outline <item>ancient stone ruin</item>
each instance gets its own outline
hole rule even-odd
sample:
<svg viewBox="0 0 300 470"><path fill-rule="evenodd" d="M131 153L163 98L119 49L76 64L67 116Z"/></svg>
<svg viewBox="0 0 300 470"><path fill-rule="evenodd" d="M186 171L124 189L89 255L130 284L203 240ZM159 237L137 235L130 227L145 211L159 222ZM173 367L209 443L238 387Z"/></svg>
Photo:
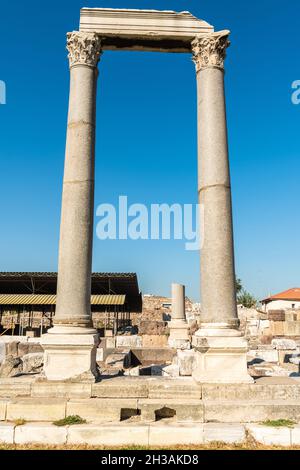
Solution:
<svg viewBox="0 0 300 470"><path fill-rule="evenodd" d="M231 200L224 87L224 71L227 49L230 44L228 30L214 32L213 26L187 12L82 8L79 31L67 33L67 45L70 73L70 91L63 189L56 310L52 327L38 341L34 338L6 340L0 344L0 441L17 444L30 442L64 444L125 445L198 444L212 441L241 442L250 431L259 441L263 429L257 425L267 420L284 419L300 422L300 383L289 375L258 378L257 362L280 363L282 351L289 351L296 367L299 356L299 342L276 338L264 344L256 339L263 336L261 322L268 321L258 312L252 317L237 311L234 260ZM141 319L137 331L129 330L120 335L111 333L100 339L91 318L91 276L93 232L96 93L99 61L106 50L128 50L191 54L195 65L195 77L197 82L199 202L204 208L204 241L201 251L201 311L186 308L185 286L173 283L171 306L165 309L165 317L158 321ZM53 422L76 414L87 423L71 426L54 427ZM287 443L300 443L299 426L288 432ZM18 420L25 420L22 425L15 425Z"/></svg>

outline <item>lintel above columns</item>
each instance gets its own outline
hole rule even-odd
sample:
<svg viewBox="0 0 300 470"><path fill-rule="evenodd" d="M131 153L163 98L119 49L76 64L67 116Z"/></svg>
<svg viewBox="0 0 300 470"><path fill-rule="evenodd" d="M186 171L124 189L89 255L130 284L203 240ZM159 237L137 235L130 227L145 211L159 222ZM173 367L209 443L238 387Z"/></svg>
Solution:
<svg viewBox="0 0 300 470"><path fill-rule="evenodd" d="M96 33L103 38L102 43L103 50L133 50L167 52L191 52L191 42L195 36L209 34L214 31L213 26L201 19L197 18L187 11L179 12L169 11L127 9L92 8L82 8L80 12L80 31Z"/></svg>

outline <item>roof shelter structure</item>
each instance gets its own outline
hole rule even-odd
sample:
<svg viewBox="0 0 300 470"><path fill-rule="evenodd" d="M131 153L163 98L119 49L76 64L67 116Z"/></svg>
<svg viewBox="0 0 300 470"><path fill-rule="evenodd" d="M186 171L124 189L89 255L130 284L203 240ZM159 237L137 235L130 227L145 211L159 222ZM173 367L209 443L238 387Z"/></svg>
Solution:
<svg viewBox="0 0 300 470"><path fill-rule="evenodd" d="M92 273L91 282L92 305L112 305L115 300L117 306L119 301L117 297L121 295L127 297L123 304L127 303L129 312L142 312L142 296L140 292L136 273L103 273L98 272ZM52 296L49 305L56 305L57 277L57 272L0 272L0 307L5 298L1 294L11 294L15 295L19 294L28 295L32 294L40 296L41 304L46 305L47 301L46 296ZM19 297L15 297L14 301L22 299ZM37 305L36 297L33 303ZM21 304L24 305L24 298Z"/></svg>
<svg viewBox="0 0 300 470"><path fill-rule="evenodd" d="M0 321L1 333L24 334L29 330L35 329L37 333L46 332L48 327L52 326L52 322L55 317L57 281L57 273L53 272L0 272ZM97 314L103 311L105 317L104 322L105 328L113 327L115 333L120 327L130 325L130 312L142 312L142 298L139 288L136 273L92 273L91 311Z"/></svg>

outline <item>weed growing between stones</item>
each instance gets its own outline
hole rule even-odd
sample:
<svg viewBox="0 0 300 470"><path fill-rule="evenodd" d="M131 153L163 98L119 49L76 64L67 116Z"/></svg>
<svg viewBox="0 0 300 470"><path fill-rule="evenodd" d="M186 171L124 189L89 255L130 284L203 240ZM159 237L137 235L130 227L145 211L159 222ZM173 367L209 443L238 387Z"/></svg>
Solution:
<svg viewBox="0 0 300 470"><path fill-rule="evenodd" d="M293 427L296 423L295 421L287 419L279 419L277 420L266 420L261 423L260 424L271 427Z"/></svg>
<svg viewBox="0 0 300 470"><path fill-rule="evenodd" d="M73 425L78 424L83 424L87 423L87 421L79 416L77 415L70 415L60 420L54 421L53 424L57 426Z"/></svg>

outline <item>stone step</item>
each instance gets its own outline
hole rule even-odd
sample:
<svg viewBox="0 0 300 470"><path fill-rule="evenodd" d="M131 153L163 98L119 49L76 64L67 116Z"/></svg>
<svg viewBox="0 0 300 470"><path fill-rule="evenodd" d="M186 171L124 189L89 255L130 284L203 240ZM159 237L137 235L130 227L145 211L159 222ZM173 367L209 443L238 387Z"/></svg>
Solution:
<svg viewBox="0 0 300 470"><path fill-rule="evenodd" d="M289 378L280 377L276 377L272 384L272 380L258 381L258 383L248 384L202 384L202 399L207 400L220 400L224 401L229 400L264 400L295 400L300 399L300 382Z"/></svg>
<svg viewBox="0 0 300 470"><path fill-rule="evenodd" d="M16 377L12 378L0 378L0 398L4 397L31 396L31 386L35 379L34 377Z"/></svg>
<svg viewBox="0 0 300 470"><path fill-rule="evenodd" d="M87 398L91 397L102 398L140 398L163 399L167 398L217 400L217 401L246 400L260 401L265 400L300 400L300 380L289 377L269 377L261 378L252 384L198 384L190 377L171 378L165 377L155 377L139 376L135 377L123 376L117 376L117 370L108 370L114 375L104 379L97 383L87 383L55 381L47 381L34 376L29 377L7 378L0 379L0 398L28 397L47 398Z"/></svg>
<svg viewBox="0 0 300 470"><path fill-rule="evenodd" d="M5 419L8 421L13 421L21 419L28 421L54 421L62 419L66 416L66 402L64 399L56 398L16 398L11 400L7 400L6 404ZM1 399L0 404L3 403Z"/></svg>
<svg viewBox="0 0 300 470"><path fill-rule="evenodd" d="M92 383L83 383L63 382L43 380L34 382L31 387L31 396L34 397L47 399L48 398L89 398L91 397Z"/></svg>
<svg viewBox="0 0 300 470"><path fill-rule="evenodd" d="M141 413L141 421L157 421L168 418L172 418L178 422L204 422L204 409L202 400L192 399L173 399L167 398L165 399L161 398L159 399L142 399L138 400L138 408Z"/></svg>
<svg viewBox="0 0 300 470"><path fill-rule="evenodd" d="M1 423L0 424L0 444L15 444L22 445L26 444L55 445L82 445L86 444L92 446L122 446L131 445L164 447L175 445L199 445L214 442L223 442L227 444L238 444L246 440L247 432L258 442L268 445L279 445L283 446L300 445L300 424L296 425L290 428L285 427L277 428L253 424L227 423L196 423L196 424L160 422L146 424L134 423L111 423L85 424L59 427L46 422L31 422L17 426L13 423Z"/></svg>
<svg viewBox="0 0 300 470"><path fill-rule="evenodd" d="M18 399L0 399L0 420L7 421L14 421L22 419L26 421L54 421L59 420L71 415L78 415L82 418L90 422L107 421L119 421L138 414L137 399L107 399L95 398L79 399L47 398L22 398Z"/></svg>
<svg viewBox="0 0 300 470"><path fill-rule="evenodd" d="M144 398L97 398L75 399L53 398L16 398L14 399L0 399L0 421L14 421L22 419L29 421L47 421L52 422L70 415L78 415L90 422L100 422L122 421L131 418L144 421L157 421L168 418L178 422L205 422L228 423L236 422L245 423L249 422L260 423L266 420L288 419L300 421L300 400L263 400L259 401L247 400L224 400L177 399L163 398L158 399Z"/></svg>
<svg viewBox="0 0 300 470"><path fill-rule="evenodd" d="M300 421L300 400L285 400L279 400L249 401L245 400L241 401L237 400L231 401L215 401L203 400L204 418L204 422L212 422L223 423L238 422L242 423L253 422L263 422L266 420L270 420L287 419L295 421Z"/></svg>
<svg viewBox="0 0 300 470"><path fill-rule="evenodd" d="M176 379L164 377L158 377L160 378L142 376L138 377L126 377L115 377L112 379L103 380L98 383L92 385L92 396L96 397L109 398L125 397L132 398L130 397L147 398L179 398L201 399L201 386L196 383L192 378L180 378Z"/></svg>
<svg viewBox="0 0 300 470"><path fill-rule="evenodd" d="M202 394L201 389L201 385L197 384L192 378L187 378L183 377L179 378L160 377L158 378L148 378L148 398L156 399L187 399L200 399Z"/></svg>
<svg viewBox="0 0 300 470"><path fill-rule="evenodd" d="M100 382L92 385L92 395L99 397L124 397L157 398L200 399L229 401L234 399L241 400L283 400L287 399L295 400L300 399L300 381L287 377L277 377L260 380L256 383L250 384L198 384L191 378L187 378L147 377L139 377L115 377L109 380L103 380Z"/></svg>
<svg viewBox="0 0 300 470"><path fill-rule="evenodd" d="M98 383L92 384L92 397L99 398L131 398L148 397L148 390L146 381L141 377L127 377L121 376L102 380Z"/></svg>
<svg viewBox="0 0 300 470"><path fill-rule="evenodd" d="M133 416L138 416L138 403L137 399L131 398L132 399L124 398L108 399L94 398L93 399L71 400L66 403L66 416L77 415L89 422L119 421L127 419Z"/></svg>

